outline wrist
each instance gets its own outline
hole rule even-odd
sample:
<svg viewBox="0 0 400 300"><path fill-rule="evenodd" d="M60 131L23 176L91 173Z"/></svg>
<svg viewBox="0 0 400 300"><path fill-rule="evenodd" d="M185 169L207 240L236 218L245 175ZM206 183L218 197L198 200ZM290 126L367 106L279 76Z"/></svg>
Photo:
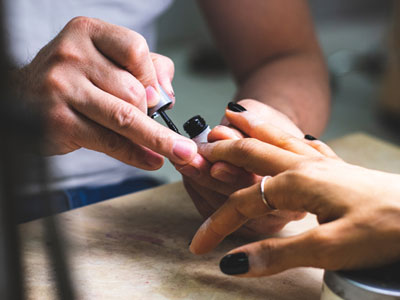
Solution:
<svg viewBox="0 0 400 300"><path fill-rule="evenodd" d="M27 88L29 80L28 77L28 73L26 67L22 67L24 68L15 68L10 70L9 73L9 85L14 93L15 96L19 99L23 99L28 89Z"/></svg>

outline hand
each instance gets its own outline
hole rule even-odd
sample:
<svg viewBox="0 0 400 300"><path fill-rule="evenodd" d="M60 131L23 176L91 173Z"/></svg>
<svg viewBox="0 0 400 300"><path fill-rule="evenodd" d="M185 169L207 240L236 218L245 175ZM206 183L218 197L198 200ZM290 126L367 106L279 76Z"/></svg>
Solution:
<svg viewBox="0 0 400 300"><path fill-rule="evenodd" d="M330 270L347 269L375 266L393 261L400 258L400 183L400 176L362 168L345 163L336 157L331 149L320 141L307 141L291 137L275 140L279 133L270 128L265 128L264 135L265 140L276 141L269 144L253 139L245 139L241 141L223 141L201 146L201 152L209 161L224 160L242 166L248 170L261 175L270 174L277 175L265 182L265 196L272 207L281 210L307 211L317 215L320 226L302 234L286 238L273 238L243 246L233 250L228 254L238 254L225 257L221 262L221 268L231 275L238 274L247 277L272 275L293 267L306 266L317 267ZM250 187L240 190L231 195L226 203L201 226L192 241L190 249L194 254L201 254L210 251L228 235L250 219L259 218L271 212L261 199L259 183ZM287 150L274 146L279 141L284 146L296 151ZM242 264L240 270L233 268L239 257ZM309 156L315 149L320 149L321 155Z"/></svg>
<svg viewBox="0 0 400 300"><path fill-rule="evenodd" d="M197 155L193 161L186 165L176 165L177 170L183 174L183 182L196 207L203 217L207 218L223 204L231 193L260 181L261 177L226 162L216 162L212 164L205 160L201 155ZM247 235L265 235L275 233L281 230L288 222L303 218L304 214L298 212L276 211L256 220L251 220L241 228L240 233ZM254 100L247 99L239 102L243 106L262 122L276 124L296 136L302 137L304 134L283 114L266 105ZM216 126L211 132L208 137L209 142L232 139L237 140L244 138L248 134L235 127L235 121L232 117L228 109L222 123L226 125ZM232 125L230 121L234 122Z"/></svg>
<svg viewBox="0 0 400 300"><path fill-rule="evenodd" d="M175 68L171 60L161 55L150 53L146 42L142 36L128 29L98 20L84 17L79 17L70 21L54 40L42 49L29 65L18 71L15 77L19 77L20 89L26 91L25 98L31 99L33 105L40 108L47 123L49 141L46 149L48 154L64 154L83 147L102 152L128 164L144 169L158 169L163 163L163 155L175 162L183 164L192 160L196 152L196 146L194 142L175 133L156 122L147 116L147 108L156 105L159 100L159 84L173 97L171 82Z"/></svg>

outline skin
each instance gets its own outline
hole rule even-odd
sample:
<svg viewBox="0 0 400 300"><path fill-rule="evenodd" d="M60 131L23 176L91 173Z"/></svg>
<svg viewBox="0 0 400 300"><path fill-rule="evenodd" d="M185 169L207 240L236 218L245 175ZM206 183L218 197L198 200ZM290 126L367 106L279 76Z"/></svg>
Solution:
<svg viewBox="0 0 400 300"><path fill-rule="evenodd" d="M240 167L224 162L210 162L199 153L190 164L191 168L194 164L199 172L195 174L186 173L188 166L176 166L184 175L184 184L196 207L202 216L207 218L227 200L229 195L239 189L250 186L261 180L261 177ZM301 219L304 215L304 213L284 211L277 211L272 214L255 220L248 220L239 233L249 236L272 234L280 231L289 221ZM295 136L302 137L303 133L284 115L259 102L245 100L240 102L253 114L257 121L267 120L272 124L278 124L286 130L293 133ZM212 130L208 137L209 142L220 140L239 140L244 138L246 134L239 130L235 129L236 125L232 123L232 127L222 126L218 126ZM230 123L230 111L226 111L226 121Z"/></svg>
<svg viewBox="0 0 400 300"><path fill-rule="evenodd" d="M158 102L158 81L172 97L173 64L168 58L150 52L144 39L136 32L95 19L79 17L70 21L55 39L42 49L31 63L16 73L19 89L25 91L35 106L40 106L47 123L49 131L46 150L48 154L64 154L83 147L102 152L130 165L149 170L158 169L163 163L163 156L169 158L184 176L185 186L203 215L208 216L226 200L227 196L243 185L248 186L259 180L257 176L225 163L211 164L196 152L196 145L191 141L176 134L147 117L145 110ZM326 72L310 19L306 2L302 0L281 1L277 0L266 1L258 0L253 1L235 0L234 5L227 6L223 0L214 1L204 0L199 3L238 85L237 100L249 109L262 111L260 118L273 120L284 128L290 127L294 135L302 135L301 129L317 136L325 125L329 110L329 92ZM297 213L280 213L279 222L274 219L268 228L265 223L248 227L253 233L271 233L280 230L287 222L302 217ZM214 132L210 139L234 138L238 136L234 130L221 129Z"/></svg>
<svg viewBox="0 0 400 300"><path fill-rule="evenodd" d="M199 5L205 15L208 24L223 55L231 69L238 88L236 100L251 99L264 103L288 116L302 131L317 136L323 131L329 115L330 105L330 96L327 72L315 34L307 2L303 0L272 0L268 1L260 0L249 1L243 0L235 0L228 5L222 0L199 0Z"/></svg>
<svg viewBox="0 0 400 300"><path fill-rule="evenodd" d="M221 52L232 72L238 88L235 100L251 112L259 111L260 120L270 120L276 126L284 129L298 137L304 136L304 132L317 136L321 133L326 124L330 109L330 95L326 68L316 38L306 1L300 0L283 1L279 0L266 1L262 0L249 1L243 0L236 0L228 5L222 0L202 0L198 1ZM259 177L228 164L219 162L214 164L207 162L204 158L198 157L187 165L175 165L177 170L182 173L185 187L202 215L207 217L227 199L228 194L214 187L229 184L229 191L234 191L246 184L250 185L259 181ZM255 233L272 233L280 230L287 222L299 218L299 214L282 213L279 226L274 219L269 228L264 222L261 226L247 224L248 229ZM209 137L210 142L220 139L236 139L244 137L240 132L220 127L215 129ZM222 125L232 127L227 119L223 119Z"/></svg>
<svg viewBox="0 0 400 300"><path fill-rule="evenodd" d="M186 163L191 161L196 153L197 147L191 140L179 135L159 124L147 116L147 108L156 105L159 100L159 84L173 97L171 82L174 72L174 67L171 59L150 52L145 39L137 33L126 28L110 24L97 19L78 17L71 20L57 36L37 54L31 63L14 73L19 90L24 91L24 99L30 99L32 106L39 107L47 122L48 134L48 142L45 150L47 154L64 154L83 147L102 152L123 162L147 170L153 170L162 167L164 155L176 163Z"/></svg>
<svg viewBox="0 0 400 300"><path fill-rule="evenodd" d="M267 123L259 123L253 126L256 119L250 112L238 113L229 112L228 118L238 128L251 137L235 141L227 140L201 145L200 152L210 161L225 161L262 176L270 174L275 176L265 182L265 196L271 206L277 209L309 212L316 215L320 226L299 235L285 238L271 238L237 248L228 253L246 253L249 260L249 272L238 276L253 277L272 275L294 267L307 266L333 270L354 269L376 266L399 260L400 254L400 175L371 170L345 163L326 145L319 141L309 141L297 138ZM225 237L239 228L250 219L259 218L274 212L263 203L260 194L260 183L233 193L229 198L199 229L193 239L189 250L196 254L207 253L217 246Z"/></svg>

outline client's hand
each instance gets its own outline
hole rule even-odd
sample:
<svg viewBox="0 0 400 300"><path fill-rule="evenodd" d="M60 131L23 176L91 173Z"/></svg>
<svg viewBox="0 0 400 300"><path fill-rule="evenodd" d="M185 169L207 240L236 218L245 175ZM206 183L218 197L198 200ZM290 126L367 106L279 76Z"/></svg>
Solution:
<svg viewBox="0 0 400 300"><path fill-rule="evenodd" d="M247 187L261 180L261 177L226 162L216 162L212 164L206 160L201 155L197 155L193 161L187 165L176 165L177 170L181 172L183 176L183 182L196 207L204 217L208 217L220 207L226 200L231 193L242 188ZM277 211L255 220L251 220L242 227L240 232L244 234L271 234L279 231L290 221L299 219L303 217L304 213L284 211ZM243 106L262 122L269 124L273 124L281 128L295 136L302 137L303 133L292 123L290 119L281 113L270 107L257 101L248 99L238 102ZM235 121L228 108L227 113L222 122L223 125L219 125L212 130L208 137L209 142L231 139L236 140L243 138L248 134L235 128ZM229 123L232 119L233 124Z"/></svg>
<svg viewBox="0 0 400 300"><path fill-rule="evenodd" d="M230 252L221 262L221 270L228 274L251 277L275 274L290 268L302 266L320 267L331 270L359 268L378 265L400 259L400 176L350 165L338 159L330 148L319 141L308 141L283 135L278 129L264 126L257 129L257 139L245 139L238 141L222 141L200 146L201 153L211 162L223 160L244 167L247 171L262 175L277 175L265 181L265 197L271 207L281 210L290 210L310 212L317 215L320 226L297 236L282 238L272 238L240 247ZM225 204L200 227L191 244L190 250L197 255L210 251L228 235L238 229L250 219L259 218L273 212L263 201L260 194L260 183L233 193ZM245 128L252 117L237 117Z"/></svg>

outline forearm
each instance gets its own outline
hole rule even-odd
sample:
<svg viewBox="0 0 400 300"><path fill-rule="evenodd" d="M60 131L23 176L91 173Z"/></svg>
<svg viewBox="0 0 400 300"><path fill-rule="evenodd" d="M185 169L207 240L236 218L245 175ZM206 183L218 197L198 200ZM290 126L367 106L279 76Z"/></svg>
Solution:
<svg viewBox="0 0 400 300"><path fill-rule="evenodd" d="M252 98L268 104L287 115L305 132L315 135L320 135L327 121L329 110L329 91L327 74L315 33L309 8L306 0L232 0L228 6L224 0L199 0L199 4L205 15L219 47L230 68L235 79L239 84L237 99Z"/></svg>
<svg viewBox="0 0 400 300"><path fill-rule="evenodd" d="M266 62L246 76L239 79L236 100L239 100L248 98L257 100L266 104L280 111L288 116L303 132L318 136L322 133L329 117L330 107L330 95L328 75L321 55L317 52L310 52L306 53L294 53L275 58Z"/></svg>

